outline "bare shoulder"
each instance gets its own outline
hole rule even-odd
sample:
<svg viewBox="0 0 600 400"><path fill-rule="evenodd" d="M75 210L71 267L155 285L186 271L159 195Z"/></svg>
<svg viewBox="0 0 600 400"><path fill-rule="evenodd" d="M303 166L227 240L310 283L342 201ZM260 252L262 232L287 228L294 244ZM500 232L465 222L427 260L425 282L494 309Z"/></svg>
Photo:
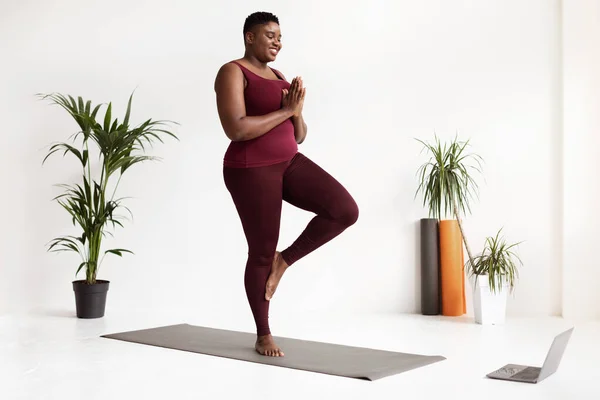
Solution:
<svg viewBox="0 0 600 400"><path fill-rule="evenodd" d="M219 69L216 76L214 88L216 92L220 87L229 86L238 82L244 82L244 76L242 72L238 66L234 62L230 61L222 65Z"/></svg>

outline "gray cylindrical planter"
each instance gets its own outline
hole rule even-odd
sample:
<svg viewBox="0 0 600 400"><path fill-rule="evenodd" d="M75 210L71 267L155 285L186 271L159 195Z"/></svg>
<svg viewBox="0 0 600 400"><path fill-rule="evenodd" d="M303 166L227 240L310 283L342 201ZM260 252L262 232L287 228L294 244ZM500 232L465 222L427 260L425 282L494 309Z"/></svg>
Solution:
<svg viewBox="0 0 600 400"><path fill-rule="evenodd" d="M440 314L441 303L440 286L440 268L439 259L440 255L439 244L439 220L432 218L424 218L420 220L420 241L421 275L421 309L423 315L436 315Z"/></svg>

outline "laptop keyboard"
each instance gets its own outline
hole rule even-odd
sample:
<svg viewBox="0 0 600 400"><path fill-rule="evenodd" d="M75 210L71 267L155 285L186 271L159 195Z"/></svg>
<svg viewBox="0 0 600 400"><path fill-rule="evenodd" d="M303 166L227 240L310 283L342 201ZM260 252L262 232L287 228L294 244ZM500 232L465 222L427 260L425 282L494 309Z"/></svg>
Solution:
<svg viewBox="0 0 600 400"><path fill-rule="evenodd" d="M514 375L522 371L522 368L516 368L504 367L499 369L494 372L496 374L500 374L509 377Z"/></svg>
<svg viewBox="0 0 600 400"><path fill-rule="evenodd" d="M522 371L512 376L512 378L529 380L537 378L540 374L541 368L537 367L528 367Z"/></svg>

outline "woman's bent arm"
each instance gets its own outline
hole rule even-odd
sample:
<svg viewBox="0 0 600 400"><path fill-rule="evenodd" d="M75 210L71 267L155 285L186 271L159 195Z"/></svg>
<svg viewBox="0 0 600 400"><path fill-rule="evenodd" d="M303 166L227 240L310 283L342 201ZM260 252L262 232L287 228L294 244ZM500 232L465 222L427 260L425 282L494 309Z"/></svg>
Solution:
<svg viewBox="0 0 600 400"><path fill-rule="evenodd" d="M250 140L263 135L293 116L293 111L287 108L283 108L265 115L257 116L246 116L246 111L244 97L244 77L242 71L231 62L222 66L217 75L215 82L215 88L219 117L223 128L228 138L233 141L243 141Z"/></svg>

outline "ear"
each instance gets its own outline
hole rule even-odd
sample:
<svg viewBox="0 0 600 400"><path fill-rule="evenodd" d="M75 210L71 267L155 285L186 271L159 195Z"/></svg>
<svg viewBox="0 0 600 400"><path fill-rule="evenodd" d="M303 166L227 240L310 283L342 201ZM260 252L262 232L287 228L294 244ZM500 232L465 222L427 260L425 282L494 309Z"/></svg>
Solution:
<svg viewBox="0 0 600 400"><path fill-rule="evenodd" d="M254 39L254 33L252 32L247 32L245 36L245 40L246 44L252 44Z"/></svg>

